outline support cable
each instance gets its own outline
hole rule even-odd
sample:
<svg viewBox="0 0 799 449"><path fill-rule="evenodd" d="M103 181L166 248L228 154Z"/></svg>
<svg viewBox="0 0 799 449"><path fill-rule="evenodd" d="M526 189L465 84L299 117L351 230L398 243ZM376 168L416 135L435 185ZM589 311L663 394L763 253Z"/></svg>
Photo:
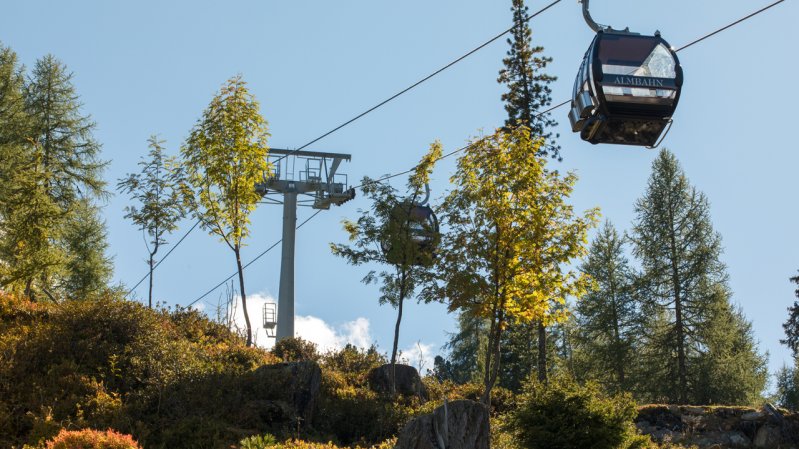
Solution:
<svg viewBox="0 0 799 449"><path fill-rule="evenodd" d="M779 0L736 21L703 36L675 50L675 52L678 52L735 26L785 1L786 0ZM373 108L365 113L349 121L335 129L301 147L294 151L298 151L335 131L388 102L405 92L404 91ZM411 168L401 172L383 176L376 179L374 182L383 182L393 178L413 172L418 166L418 164ZM234 277L238 273L235 273L195 300L190 303L187 307L194 304L208 295ZM473 144L469 144L445 154L436 160L435 162L448 158L469 148ZM275 247L283 240L281 239L276 242L271 246L242 268L246 268ZM535 115L538 117L568 104L572 101L567 100ZM298 229L315 217L322 210L319 210L295 228ZM478 49L497 39L513 29L511 28L480 47ZM528 17L528 20L557 3L557 1L540 11ZM356 189L362 187L363 184L353 187ZM436 74L448 67L448 66L436 73ZM412 89L413 86L405 91Z"/></svg>

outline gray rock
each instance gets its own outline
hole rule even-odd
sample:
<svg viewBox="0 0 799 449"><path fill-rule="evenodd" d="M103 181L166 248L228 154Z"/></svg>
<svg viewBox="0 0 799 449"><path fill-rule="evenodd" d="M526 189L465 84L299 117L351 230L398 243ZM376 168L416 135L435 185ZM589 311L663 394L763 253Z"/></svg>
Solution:
<svg viewBox="0 0 799 449"><path fill-rule="evenodd" d="M706 414L706 411L704 407L698 406L687 406L683 407L683 409L684 414L695 415L702 415Z"/></svg>
<svg viewBox="0 0 799 449"><path fill-rule="evenodd" d="M748 421L752 421L759 420L765 417L765 413L762 411L751 411L753 412L744 413L741 417L740 419L743 420Z"/></svg>
<svg viewBox="0 0 799 449"><path fill-rule="evenodd" d="M459 400L447 404L445 413L443 405L439 407L431 414L420 416L410 421L399 434L395 449L490 449L489 415L488 410L483 404L466 400ZM444 447L439 446L443 442Z"/></svg>
<svg viewBox="0 0 799 449"><path fill-rule="evenodd" d="M733 432L729 434L729 440L732 447L737 448L749 448L752 442L743 433L739 432Z"/></svg>
<svg viewBox="0 0 799 449"><path fill-rule="evenodd" d="M253 373L255 386L253 393L258 399L275 400L289 404L293 409L293 416L288 418L293 419L298 417L308 424L312 421L315 413L321 384L321 369L314 361L304 361L300 362L284 363L262 366Z"/></svg>
<svg viewBox="0 0 799 449"><path fill-rule="evenodd" d="M427 398L427 392L422 382L419 374L414 367L402 364L395 364L396 380L396 392L405 396L419 396L426 401ZM392 364L386 364L371 370L368 376L368 381L371 389L376 392L381 393L389 393L391 389L391 376Z"/></svg>
<svg viewBox="0 0 799 449"><path fill-rule="evenodd" d="M781 436L780 428L768 424L760 427L753 441L754 446L760 448L767 448L776 447L776 445L780 443Z"/></svg>

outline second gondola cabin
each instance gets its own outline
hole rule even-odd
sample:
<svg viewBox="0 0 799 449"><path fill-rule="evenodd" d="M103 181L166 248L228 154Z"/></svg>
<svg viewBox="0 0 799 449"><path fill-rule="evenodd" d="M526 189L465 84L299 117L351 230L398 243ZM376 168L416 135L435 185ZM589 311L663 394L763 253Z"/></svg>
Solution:
<svg viewBox="0 0 799 449"><path fill-rule="evenodd" d="M396 265L406 265L429 266L433 263L440 238L438 221L433 211L429 206L407 202L403 202L394 207L384 230L385 236L381 246L387 262Z"/></svg>
<svg viewBox="0 0 799 449"><path fill-rule="evenodd" d="M625 31L601 30L597 34L586 53L575 82L569 117L574 132L579 132L582 139L594 144L603 143L634 145L653 147L670 124L678 103L683 82L683 72L675 52L659 34L648 36Z"/></svg>

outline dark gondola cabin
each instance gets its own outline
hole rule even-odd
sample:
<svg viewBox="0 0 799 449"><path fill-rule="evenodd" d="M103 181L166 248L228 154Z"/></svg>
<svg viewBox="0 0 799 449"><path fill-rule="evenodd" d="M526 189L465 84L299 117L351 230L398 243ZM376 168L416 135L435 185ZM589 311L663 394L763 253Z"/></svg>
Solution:
<svg viewBox="0 0 799 449"><path fill-rule="evenodd" d="M649 146L655 146L663 132L670 123L678 103L683 79L683 74L676 53L660 35L646 36L624 31L604 30L597 33L584 58L575 82L569 117L574 132L579 132L582 139L594 144L603 143Z"/></svg>
<svg viewBox="0 0 799 449"><path fill-rule="evenodd" d="M390 221L386 224L385 237L381 246L387 261L395 265L402 265L407 264L421 266L427 266L432 265L439 240L439 224L433 211L429 206L410 203L403 203L396 206L391 212Z"/></svg>

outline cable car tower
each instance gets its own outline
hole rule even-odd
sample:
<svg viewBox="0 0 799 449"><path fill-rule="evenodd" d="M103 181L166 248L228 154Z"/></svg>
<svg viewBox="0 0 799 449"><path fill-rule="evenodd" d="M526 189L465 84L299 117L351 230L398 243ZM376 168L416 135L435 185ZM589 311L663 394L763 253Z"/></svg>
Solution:
<svg viewBox="0 0 799 449"><path fill-rule="evenodd" d="M274 314L274 304L266 304L264 311L264 326L268 331L277 327L276 337L278 341L285 338L294 336L294 269L296 216L297 206L307 206L321 210L327 210L332 205L340 205L354 198L356 189L348 187L346 174L337 173L342 161L350 161L352 157L348 154L288 150L271 148L269 152L269 159L273 169L256 188L267 204L283 204L282 252L276 324Z"/></svg>

